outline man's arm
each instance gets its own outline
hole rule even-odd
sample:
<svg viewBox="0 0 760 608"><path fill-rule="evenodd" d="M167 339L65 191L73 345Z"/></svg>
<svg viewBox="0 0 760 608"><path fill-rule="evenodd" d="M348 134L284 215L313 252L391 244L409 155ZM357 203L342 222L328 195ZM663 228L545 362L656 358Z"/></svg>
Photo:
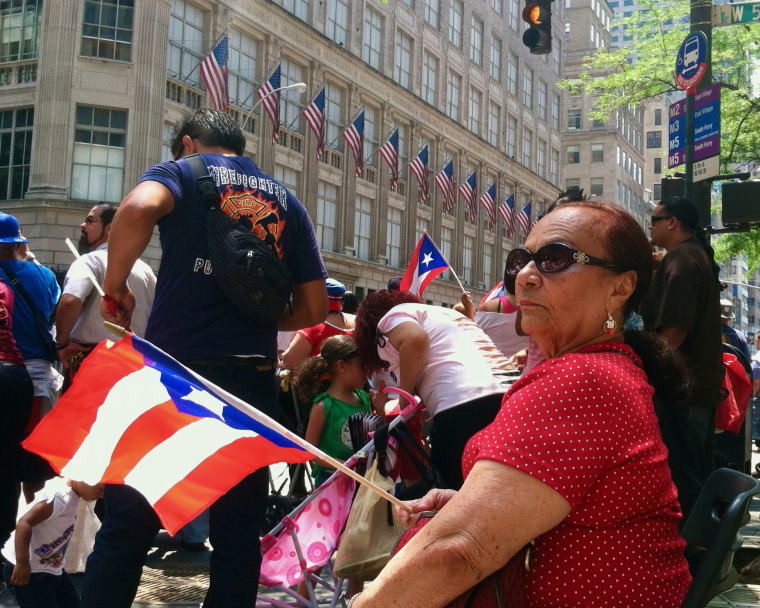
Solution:
<svg viewBox="0 0 760 608"><path fill-rule="evenodd" d="M146 181L139 184L129 192L121 204L112 224L108 244L108 265L103 285L104 290L116 303L118 310L117 314L111 313L105 303L101 302L101 315L108 321L124 326L129 324L134 306L134 298L127 286L127 279L132 268L149 243L156 223L174 209L174 198L170 190L160 182Z"/></svg>
<svg viewBox="0 0 760 608"><path fill-rule="evenodd" d="M326 280L321 278L316 280L294 285L294 295L291 315L291 307L287 307L278 320L278 331L291 331L313 326L324 321L327 315L328 308L326 286Z"/></svg>
<svg viewBox="0 0 760 608"><path fill-rule="evenodd" d="M78 297L71 294L63 294L58 303L55 320L56 330L56 348L63 347L56 351L60 360L66 364L73 355L84 350L81 346L71 343L70 334L81 313L82 306L82 302Z"/></svg>
<svg viewBox="0 0 760 608"><path fill-rule="evenodd" d="M686 328L666 326L660 329L659 333L669 344L674 351L678 349L684 340L688 332Z"/></svg>

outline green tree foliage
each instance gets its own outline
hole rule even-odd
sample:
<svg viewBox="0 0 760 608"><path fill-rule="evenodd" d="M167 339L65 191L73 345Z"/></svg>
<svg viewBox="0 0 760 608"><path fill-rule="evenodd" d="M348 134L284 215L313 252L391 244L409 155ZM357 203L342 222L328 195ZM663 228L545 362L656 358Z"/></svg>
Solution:
<svg viewBox="0 0 760 608"><path fill-rule="evenodd" d="M643 10L633 12L627 16L618 15L613 24L619 27L618 32L627 48L600 48L586 60L584 69L576 79L562 81L561 86L580 89L596 98L590 117L607 121L618 109L628 105L635 107L647 99L681 90L675 84L675 63L679 47L689 31L689 0L638 0ZM721 100L721 172L725 173L743 170L760 161L760 99L751 90L751 79L754 72L760 69L760 24L713 27L712 61L713 81L722 83ZM760 267L760 230L753 228L751 232L725 235L716 240L716 252L723 261L742 252L753 269Z"/></svg>

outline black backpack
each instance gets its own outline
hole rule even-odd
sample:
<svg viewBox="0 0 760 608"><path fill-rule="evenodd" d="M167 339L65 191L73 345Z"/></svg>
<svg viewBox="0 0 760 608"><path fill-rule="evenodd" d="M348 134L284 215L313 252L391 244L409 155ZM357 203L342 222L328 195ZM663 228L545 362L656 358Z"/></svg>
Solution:
<svg viewBox="0 0 760 608"><path fill-rule="evenodd" d="M185 157L194 172L203 203L207 210L207 247L213 275L222 291L247 317L263 325L268 325L276 321L290 303L293 286L293 280L289 270L279 257L273 245L268 245L246 226L228 215L220 207L221 199L202 159L195 154Z"/></svg>

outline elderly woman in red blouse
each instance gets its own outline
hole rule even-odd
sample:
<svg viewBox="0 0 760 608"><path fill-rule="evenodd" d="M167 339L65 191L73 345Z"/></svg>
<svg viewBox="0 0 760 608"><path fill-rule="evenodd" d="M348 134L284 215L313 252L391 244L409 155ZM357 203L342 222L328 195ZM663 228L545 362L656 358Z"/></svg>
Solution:
<svg viewBox="0 0 760 608"><path fill-rule="evenodd" d="M435 490L412 504L414 512L442 509L398 554L364 593L352 599L352 608L399 606L421 608L442 607L500 568L535 538L534 562L526 581L526 607L678 608L691 580L677 527L681 514L652 403L655 390L672 397L688 385L671 353L646 335L622 331L627 314L635 310L651 282L651 248L641 228L624 210L611 204L584 202L563 205L542 218L529 234L524 247L508 253L505 272L516 277L516 293L524 330L535 339L548 359L517 381L506 395L496 420L469 441L463 459L464 484L460 491ZM413 517L397 510L397 516L409 525Z"/></svg>

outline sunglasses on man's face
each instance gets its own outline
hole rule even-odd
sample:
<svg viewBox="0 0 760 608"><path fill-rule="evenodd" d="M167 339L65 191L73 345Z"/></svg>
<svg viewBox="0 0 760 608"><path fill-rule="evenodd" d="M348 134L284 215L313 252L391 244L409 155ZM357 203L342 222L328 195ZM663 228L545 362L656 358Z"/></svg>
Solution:
<svg viewBox="0 0 760 608"><path fill-rule="evenodd" d="M562 243L550 243L541 247L534 254L525 248L518 248L511 250L507 256L505 268L505 276L515 277L530 261L534 261L538 270L544 273L558 273L564 271L573 264L593 265L608 268L622 273L626 270L617 264L588 255Z"/></svg>

